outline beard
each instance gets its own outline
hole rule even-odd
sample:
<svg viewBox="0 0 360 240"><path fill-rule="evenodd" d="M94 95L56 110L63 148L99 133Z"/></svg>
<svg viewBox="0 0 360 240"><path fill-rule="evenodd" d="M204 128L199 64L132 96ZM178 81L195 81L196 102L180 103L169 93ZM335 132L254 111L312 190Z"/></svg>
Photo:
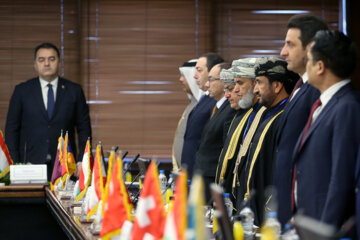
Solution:
<svg viewBox="0 0 360 240"><path fill-rule="evenodd" d="M246 109L251 107L253 102L254 96L253 92L253 88L250 87L247 93L239 100L238 105L239 105L241 109Z"/></svg>

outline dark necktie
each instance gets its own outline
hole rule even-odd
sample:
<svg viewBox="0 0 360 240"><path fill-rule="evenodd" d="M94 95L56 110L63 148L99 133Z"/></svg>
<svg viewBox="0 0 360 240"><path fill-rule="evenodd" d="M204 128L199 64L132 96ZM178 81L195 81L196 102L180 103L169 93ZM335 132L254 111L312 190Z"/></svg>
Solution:
<svg viewBox="0 0 360 240"><path fill-rule="evenodd" d="M304 83L303 84L303 79L301 78L297 81L296 85L295 85L293 90L290 95L288 99L290 99L287 101L290 101L291 100L293 96L297 89L298 91L299 87L300 89L301 87Z"/></svg>
<svg viewBox="0 0 360 240"><path fill-rule="evenodd" d="M48 118L51 119L54 108L54 94L53 89L51 84L50 83L47 85L49 89L48 90L47 107Z"/></svg>
<svg viewBox="0 0 360 240"><path fill-rule="evenodd" d="M322 104L320 99L316 100L318 101L315 101L312 107L311 112L310 114L302 137L301 140L298 151L300 152L301 151L304 140L309 130L312 123L313 115L316 109ZM292 200L292 209L294 212L295 206L295 192L296 172L296 164L294 164L293 172L292 185L291 202Z"/></svg>

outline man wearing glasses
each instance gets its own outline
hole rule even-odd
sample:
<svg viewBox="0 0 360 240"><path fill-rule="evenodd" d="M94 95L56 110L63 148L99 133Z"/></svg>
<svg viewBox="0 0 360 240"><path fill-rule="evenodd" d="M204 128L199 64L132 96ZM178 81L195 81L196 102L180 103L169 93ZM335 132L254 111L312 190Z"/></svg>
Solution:
<svg viewBox="0 0 360 240"><path fill-rule="evenodd" d="M209 96L217 101L214 107L208 122L205 124L201 139L199 148L196 154L194 169L199 171L203 176L205 184L205 194L207 201L210 199L209 185L215 182L215 175L218 162L218 158L223 147L224 139L232 119L235 113L234 109L231 108L229 103L224 95L224 85L220 79L220 71L223 69L231 67L226 63L222 63L216 65L210 70L208 80L205 86L207 86L209 91Z"/></svg>

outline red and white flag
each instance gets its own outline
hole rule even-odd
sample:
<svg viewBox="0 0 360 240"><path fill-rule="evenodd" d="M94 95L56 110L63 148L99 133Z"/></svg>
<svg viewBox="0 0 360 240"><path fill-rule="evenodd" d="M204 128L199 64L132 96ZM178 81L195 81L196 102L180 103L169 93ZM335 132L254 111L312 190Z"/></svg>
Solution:
<svg viewBox="0 0 360 240"><path fill-rule="evenodd" d="M103 159L102 151L102 147L99 143L96 148L96 153L94 161L94 168L93 166L91 185L92 187L90 192L88 193L90 194L88 206L87 215L88 219L95 213L96 213L98 207L99 201L100 201L105 190L106 178L105 167Z"/></svg>
<svg viewBox="0 0 360 240"><path fill-rule="evenodd" d="M166 214L164 208L163 197L161 193L159 181L158 172L155 162L151 162L146 174L143 186L137 206L134 225L133 224L131 240L156 239L161 239L163 235L165 222L166 218Z"/></svg>
<svg viewBox="0 0 360 240"><path fill-rule="evenodd" d="M91 177L92 173L93 163L91 152L91 148L90 141L89 138L86 143L86 144L81 165L81 169L77 187L79 188L75 190L76 192L76 199L75 197L76 202L77 202L84 197L91 182Z"/></svg>
<svg viewBox="0 0 360 240"><path fill-rule="evenodd" d="M10 165L14 164L11 158L7 147L3 138L3 134L1 130L0 132L0 178L4 177L9 171L10 169Z"/></svg>

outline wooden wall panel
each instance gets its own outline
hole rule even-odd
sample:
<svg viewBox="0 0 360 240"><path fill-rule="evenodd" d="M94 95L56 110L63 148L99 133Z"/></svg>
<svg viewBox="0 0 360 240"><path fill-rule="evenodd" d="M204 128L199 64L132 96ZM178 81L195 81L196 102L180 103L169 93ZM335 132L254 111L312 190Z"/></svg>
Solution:
<svg viewBox="0 0 360 240"><path fill-rule="evenodd" d="M2 34L0 40L0 128L4 129L9 99L16 84L35 76L33 68L33 48L41 42L48 41L63 47L64 76L83 85L86 97L90 104L90 111L93 130L93 143L101 141L106 150L115 145L130 152L129 157L139 153L144 157L170 158L172 141L177 122L188 101L179 82L179 73L178 68L183 62L209 51L217 51L228 61L249 56L278 55L282 46L286 31L286 23L290 15L266 15L253 14L252 10L309 10L324 17L333 28L337 28L338 16L338 0L310 0L296 1L274 0L267 1L259 0L226 1L214 0L66 0L55 1L35 0L31 1L19 0L0 0L0 30ZM145 94L138 91L157 91L157 94ZM262 53L254 50L268 50Z"/></svg>
<svg viewBox="0 0 360 240"><path fill-rule="evenodd" d="M86 63L89 73L87 81L89 89L88 99L93 102L100 101L99 104L91 104L91 115L94 132L93 140L96 142L101 141L107 150L114 145L119 145L121 149L130 151L130 157L140 152L143 157L157 156L161 158L171 158L171 145L178 120L187 103L187 97L182 91L182 87L178 80L179 76L178 68L183 62L196 57L196 47L202 51L206 51L203 46L208 46L208 38L203 36L208 32L201 18L203 28L199 30L199 37L203 38L195 45L196 15L195 1L87 1L86 10L83 9L89 19L88 32L90 36L84 36L95 40L87 41L95 48L86 56L96 60L90 63ZM198 3L206 5L205 0ZM156 94L147 94L151 91ZM203 17L206 12L202 12Z"/></svg>
<svg viewBox="0 0 360 240"><path fill-rule="evenodd" d="M228 1L216 1L217 9L219 9L217 16L216 43L216 48L218 52L231 61L238 58L264 56L268 55L279 56L283 45L287 29L286 30L287 21L294 14L257 14L253 11L264 10L287 10L308 11L313 14L324 17L322 18L328 22L330 28L334 29L338 29L339 12L339 0L331 0L313 1L309 0L301 1L274 0L266 1L257 0L237 1L226 0Z"/></svg>
<svg viewBox="0 0 360 240"><path fill-rule="evenodd" d="M64 51L64 63L65 77L79 83L79 55L77 50L79 45L78 38L78 23L77 19L78 13L78 6L76 1L67 0L57 1L34 0L34 1L16 0L8 1L4 0L0 0L0 29L1 33L0 44L0 129L4 130L9 101L16 85L29 79L36 76L33 66L34 62L33 52L35 47L43 42L52 42L60 48L62 43ZM61 6L63 6L63 13L61 14ZM61 21L63 24L63 31L61 27ZM62 34L63 32L63 41L61 38ZM63 21L60 20L63 15Z"/></svg>

